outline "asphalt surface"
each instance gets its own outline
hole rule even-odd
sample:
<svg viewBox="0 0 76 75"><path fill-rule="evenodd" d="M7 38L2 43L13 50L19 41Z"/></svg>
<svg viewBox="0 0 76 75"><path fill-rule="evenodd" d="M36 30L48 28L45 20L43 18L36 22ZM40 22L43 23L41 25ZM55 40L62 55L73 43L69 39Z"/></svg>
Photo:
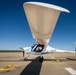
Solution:
<svg viewBox="0 0 76 75"><path fill-rule="evenodd" d="M46 54L42 55L44 56L44 60L41 64L38 60L39 59L39 55L30 55L29 59L27 61L23 61L22 52L0 52L0 68L3 68L9 65L17 65L17 67L15 68L10 69L12 70L7 70L3 69L5 70L0 70L0 75L76 75L74 72L75 70L76 72L76 54L74 53L54 53ZM67 68L71 68L73 71L70 70L70 72L65 69Z"/></svg>

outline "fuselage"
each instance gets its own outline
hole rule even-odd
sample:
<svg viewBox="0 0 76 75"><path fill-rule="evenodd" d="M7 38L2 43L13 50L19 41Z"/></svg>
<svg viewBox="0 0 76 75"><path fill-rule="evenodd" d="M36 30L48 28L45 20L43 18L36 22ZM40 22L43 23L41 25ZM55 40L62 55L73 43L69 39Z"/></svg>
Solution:
<svg viewBox="0 0 76 75"><path fill-rule="evenodd" d="M22 49L26 52L24 53L28 53L31 52L31 54L41 54L39 53L45 54L51 52L64 52L75 53L75 51L67 50L65 50L53 48L49 46L47 46L47 47L42 49L42 46L40 45L35 44L35 45L31 47L26 47Z"/></svg>

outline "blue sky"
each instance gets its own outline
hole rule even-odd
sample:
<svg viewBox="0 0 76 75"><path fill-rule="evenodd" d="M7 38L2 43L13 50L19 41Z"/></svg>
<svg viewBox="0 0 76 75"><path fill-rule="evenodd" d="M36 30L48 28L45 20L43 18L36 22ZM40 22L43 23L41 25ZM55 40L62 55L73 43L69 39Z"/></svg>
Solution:
<svg viewBox="0 0 76 75"><path fill-rule="evenodd" d="M47 0L0 0L0 50L6 50L15 49L13 50L17 49L15 50L19 49L19 47L31 46L32 45L36 43L31 34L31 32L26 18L23 7L23 3L29 1L35 1L48 3L57 5L63 7L67 9L71 12L70 14L66 13L61 13L60 15L54 31L51 39L49 43L50 46L52 47L61 49L74 50L75 45L72 43L76 41L76 0L49 0L51 1Z"/></svg>

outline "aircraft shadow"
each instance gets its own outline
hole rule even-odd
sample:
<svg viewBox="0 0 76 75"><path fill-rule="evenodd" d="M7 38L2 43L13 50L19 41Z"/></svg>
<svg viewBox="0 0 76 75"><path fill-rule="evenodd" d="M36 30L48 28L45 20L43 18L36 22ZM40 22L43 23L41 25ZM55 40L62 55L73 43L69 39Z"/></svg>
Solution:
<svg viewBox="0 0 76 75"><path fill-rule="evenodd" d="M20 74L21 75L40 75L40 71L42 66L42 63L41 62L32 60L32 62L28 64ZM38 57L35 59L38 60L40 58Z"/></svg>

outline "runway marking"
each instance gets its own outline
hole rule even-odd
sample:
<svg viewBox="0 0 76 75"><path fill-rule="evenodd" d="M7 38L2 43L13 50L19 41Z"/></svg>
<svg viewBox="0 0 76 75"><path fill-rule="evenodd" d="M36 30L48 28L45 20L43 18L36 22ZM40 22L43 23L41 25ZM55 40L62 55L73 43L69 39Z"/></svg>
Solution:
<svg viewBox="0 0 76 75"><path fill-rule="evenodd" d="M17 65L8 65L2 68L0 68L0 71L9 70L11 70L17 67Z"/></svg>
<svg viewBox="0 0 76 75"><path fill-rule="evenodd" d="M76 71L71 68L64 68L73 75L76 75Z"/></svg>
<svg viewBox="0 0 76 75"><path fill-rule="evenodd" d="M61 60L57 59L58 60L54 60L57 62L61 62Z"/></svg>

